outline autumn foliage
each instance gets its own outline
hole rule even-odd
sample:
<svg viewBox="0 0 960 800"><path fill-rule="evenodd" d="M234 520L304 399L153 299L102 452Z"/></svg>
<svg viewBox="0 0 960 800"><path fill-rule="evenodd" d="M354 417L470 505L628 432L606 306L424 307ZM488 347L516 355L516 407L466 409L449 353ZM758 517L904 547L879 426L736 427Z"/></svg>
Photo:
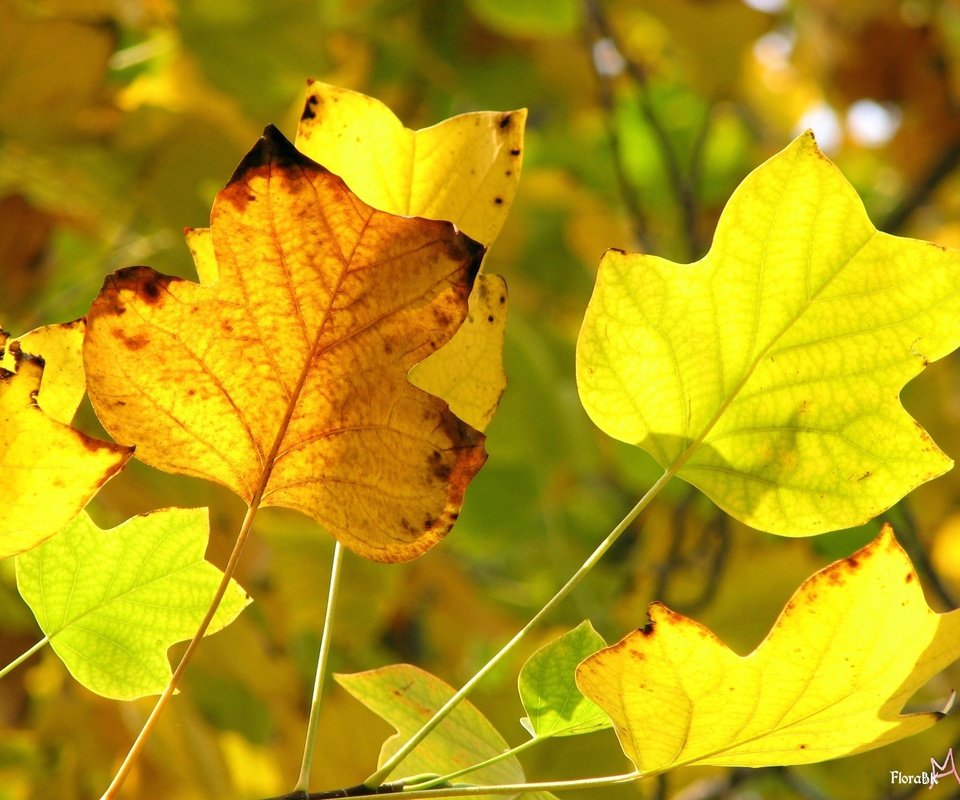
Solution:
<svg viewBox="0 0 960 800"><path fill-rule="evenodd" d="M876 797L894 773L933 774L957 733L950 711L960 645L953 483L955 350L960 344L960 254L952 223L896 233L925 203L949 220L950 202L931 198L959 160L948 136L940 159L921 163L896 135L913 136L933 109L892 87L850 52L822 66L824 107L850 102L869 86L891 130L885 158L918 186L884 202L869 147L850 157L818 117L788 111L813 93L813 78L794 76L754 142L747 112L776 94L779 24L792 26L795 67L812 68L806 25L822 17L882 51L900 25L911 49L946 58L940 38L952 23L931 13L921 37L906 8L830 14L812 2L765 12L736 1L657 0L642 12L616 1L500 4L482 0L426 11L448 46L466 29L470 46L541 61L537 86L475 88L432 105L414 131L379 98L335 84L378 85L344 54L365 39L346 12L328 12L347 44L326 44L334 62L297 100L268 86L242 110L267 128L251 136L225 88L233 80L198 43L219 30L198 8L152 19L185 39L113 89L104 77L130 57L91 16L0 2L27 54L0 55L2 69L37 89L0 88L0 191L6 163L23 164L23 191L0 195L0 323L29 332L0 330L0 800L53 796L306 798L336 796L720 797L746 783L768 797ZM58 221L39 198L66 179L43 160L74 141L109 143L77 186L92 220L124 216L94 188L106 153L158 135L157 110L191 116L189 149L156 150L157 163L229 150L199 218L176 202L162 226L192 224L176 249L144 236L110 256L64 239L48 267L36 263ZM275 13L293 66L314 18L292 7ZM74 74L35 67L29 43L49 39L81 61ZM560 75L558 44L580 48L591 83ZM567 98L569 118L558 127L536 93L545 86ZM833 760L850 758L873 774L857 787ZM436 76L468 56L454 48L431 61ZM80 289L56 291L73 253ZM399 108L418 99L384 83L381 94ZM280 133L284 105L297 108L294 137ZM920 70L913 77L935 96L939 79ZM48 120L35 105L69 95ZM256 18L223 15L224 29ZM203 124L228 135L204 142Z"/></svg>

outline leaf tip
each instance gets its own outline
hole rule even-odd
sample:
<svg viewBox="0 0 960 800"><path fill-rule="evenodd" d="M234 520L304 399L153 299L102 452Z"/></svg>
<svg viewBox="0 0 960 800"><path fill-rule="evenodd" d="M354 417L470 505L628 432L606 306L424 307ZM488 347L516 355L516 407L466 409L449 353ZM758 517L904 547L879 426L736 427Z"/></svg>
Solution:
<svg viewBox="0 0 960 800"><path fill-rule="evenodd" d="M296 148L273 124L266 126L261 137L254 146L239 163L227 184L228 187L234 184L246 182L248 173L263 167L297 168L308 167L315 169L322 168L300 152Z"/></svg>

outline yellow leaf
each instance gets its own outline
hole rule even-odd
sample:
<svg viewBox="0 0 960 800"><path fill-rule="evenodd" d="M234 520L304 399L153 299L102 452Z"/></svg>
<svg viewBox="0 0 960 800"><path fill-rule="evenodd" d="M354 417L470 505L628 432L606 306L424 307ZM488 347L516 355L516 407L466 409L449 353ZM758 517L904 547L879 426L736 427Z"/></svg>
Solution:
<svg viewBox="0 0 960 800"><path fill-rule="evenodd" d="M515 197L522 160L525 109L506 112L475 112L459 115L419 131L407 130L388 107L373 97L311 80L295 143L298 149L341 177L364 202L389 213L450 221L470 237L489 246L498 236Z"/></svg>
<svg viewBox="0 0 960 800"><path fill-rule="evenodd" d="M80 319L72 322L38 328L16 339L22 352L41 357L44 363L42 380L37 402L41 409L54 420L67 424L71 421L86 391L82 359L82 346L85 329L85 319Z"/></svg>
<svg viewBox="0 0 960 800"><path fill-rule="evenodd" d="M5 558L33 548L62 529L87 503L105 482L122 468L132 453L131 449L91 438L50 417L38 406L36 398L41 389L44 362L37 357L21 353L18 344L7 346L7 335L0 330L0 358L6 366L0 368L0 516L0 558Z"/></svg>
<svg viewBox="0 0 960 800"><path fill-rule="evenodd" d="M466 300L484 249L446 223L395 217L372 209L356 198L339 178L298 153L273 127L268 129L214 203L209 244L191 237L191 248L216 260L218 276L212 285L198 284L136 266L110 275L89 313L84 355L91 401L104 425L118 441L137 443L139 458L162 469L216 480L234 490L249 504L282 506L304 511L355 552L379 561L407 560L425 551L447 534L457 515L465 487L485 458L482 435L460 422L442 402L407 383L406 370L451 338L466 314Z"/></svg>
<svg viewBox="0 0 960 800"><path fill-rule="evenodd" d="M507 301L506 284L502 276L480 273L469 298L467 319L447 345L411 369L407 378L417 387L443 398L458 417L479 430L485 429L493 417L506 384L506 377L502 364L502 356L505 332Z"/></svg>
<svg viewBox="0 0 960 800"><path fill-rule="evenodd" d="M745 658L732 652L706 628L654 602L649 609L649 625L583 661L576 678L580 689L612 717L624 752L645 775L687 765L757 766L811 763L870 750L926 729L943 715L937 712L901 714L904 704L929 679L960 656L960 610L941 615L929 610L915 572L888 525L877 539L847 559L838 561L807 579L790 600L764 642Z"/></svg>
<svg viewBox="0 0 960 800"><path fill-rule="evenodd" d="M508 112L476 112L459 115L417 132L406 128L385 104L363 94L318 82L311 82L297 135L296 147L341 177L363 201L390 213L451 221L466 234L488 247L497 237L515 198L522 161L525 109ZM507 311L505 282L497 275L481 275L470 298L468 319L451 342L409 373L416 386L444 398L457 416L482 431L491 419L507 382L502 365L503 332Z"/></svg>
<svg viewBox="0 0 960 800"><path fill-rule="evenodd" d="M578 341L577 377L581 400L594 422L611 436L644 448L664 467L701 489L726 511L752 526L783 535L805 535L862 524L953 464L898 402L899 390L928 364L954 350L960 341L960 252L876 231L855 191L818 149L809 132L749 175L727 203L709 254L695 264L679 265L656 257L607 251Z"/></svg>

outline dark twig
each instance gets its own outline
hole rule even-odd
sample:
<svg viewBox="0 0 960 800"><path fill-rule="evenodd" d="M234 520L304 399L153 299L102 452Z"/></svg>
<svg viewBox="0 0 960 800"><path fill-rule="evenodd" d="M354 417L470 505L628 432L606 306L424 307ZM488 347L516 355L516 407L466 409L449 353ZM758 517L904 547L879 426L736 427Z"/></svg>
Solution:
<svg viewBox="0 0 960 800"><path fill-rule="evenodd" d="M342 798L365 797L375 795L392 794L402 792L404 787L403 783L398 782L386 784L373 788L360 784L354 786L318 792L310 792L296 791L276 797L267 798L264 800L334 800Z"/></svg>
<svg viewBox="0 0 960 800"><path fill-rule="evenodd" d="M584 4L586 11L585 17L588 23L583 30L589 60L594 68L599 102L604 112L605 121L615 174L622 199L629 215L634 237L640 250L648 254L656 249L649 230L646 216L636 188L627 173L622 153L622 145L615 120L614 100L609 78L598 71L593 49L603 35L595 23L595 17L591 10L592 0L585 0Z"/></svg>
<svg viewBox="0 0 960 800"><path fill-rule="evenodd" d="M926 583L949 609L957 608L960 602L945 585L930 559L927 550L919 536L917 523L905 498L899 502L891 511L897 518L894 525L895 535Z"/></svg>
<svg viewBox="0 0 960 800"><path fill-rule="evenodd" d="M699 255L699 238L697 232L697 218L696 195L694 182L684 176L679 157L669 133L657 113L652 101L646 71L642 65L628 57L611 25L597 0L583 0L586 16L601 39L606 39L623 58L626 71L637 87L640 112L647 123L659 148L669 183L679 206L688 249L693 259ZM700 133L705 137L708 130L706 125Z"/></svg>
<svg viewBox="0 0 960 800"><path fill-rule="evenodd" d="M927 173L909 193L905 195L878 227L888 233L895 233L901 230L916 211L926 203L937 188L960 164L960 140L956 140L948 146Z"/></svg>

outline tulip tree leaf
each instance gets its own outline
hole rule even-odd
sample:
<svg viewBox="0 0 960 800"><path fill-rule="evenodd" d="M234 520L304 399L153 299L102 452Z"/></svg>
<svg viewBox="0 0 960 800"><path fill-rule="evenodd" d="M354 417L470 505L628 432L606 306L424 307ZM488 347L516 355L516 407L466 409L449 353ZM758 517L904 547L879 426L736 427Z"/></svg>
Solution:
<svg viewBox="0 0 960 800"><path fill-rule="evenodd" d="M81 511L102 485L122 468L131 455L131 449L91 438L65 424L76 409L76 372L67 366L62 374L55 356L51 370L55 380L46 382L44 362L40 357L22 352L20 343L10 341L6 333L0 332L0 492L0 559L29 550L55 534ZM34 339L32 346L41 338L52 339L59 334L48 332ZM74 335L67 327L60 331L71 340ZM40 404L53 410L50 416ZM43 346L49 353L54 345ZM78 376L82 386L82 370Z"/></svg>
<svg viewBox="0 0 960 800"><path fill-rule="evenodd" d="M489 247L498 236L516 195L522 163L526 109L504 112L475 112L459 115L417 132L406 128L387 106L374 98L336 86L311 81L296 140L297 148L341 177L363 201L390 213L451 221L467 235ZM410 371L410 380L420 388L442 397L460 418L482 431L491 420L507 382L501 361L507 306L506 284L500 276L481 273L470 297L468 319L448 344Z"/></svg>
<svg viewBox="0 0 960 800"><path fill-rule="evenodd" d="M531 656L521 670L518 681L520 696L527 716L520 721L534 738L575 735L611 727L611 720L601 708L582 694L576 684L575 676L577 667L584 659L606 646L606 642L594 629L588 620L576 628L543 647Z"/></svg>
<svg viewBox="0 0 960 800"><path fill-rule="evenodd" d="M947 471L953 464L900 405L898 391L930 362L943 357L960 345L960 252L879 232L872 226L856 193L806 133L747 177L724 209L710 253L695 264L676 264L657 257L609 251L603 259L578 342L577 377L581 400L594 422L611 436L643 448L665 468L698 487L727 512L756 528L788 536L808 535L860 524L883 511L918 485Z"/></svg>
<svg viewBox="0 0 960 800"><path fill-rule="evenodd" d="M235 490L248 504L281 506L303 511L358 554L380 561L400 561L418 556L444 537L456 519L466 485L485 460L482 435L456 418L442 401L410 385L405 376L411 366L447 342L465 317L467 298L484 249L446 223L394 216L374 210L355 197L339 178L297 152L273 127L268 129L214 202L209 243L190 240L195 254L216 260L216 270L204 269L202 284L163 275L143 266L110 274L90 310L84 352L89 394L104 427L120 442L136 443L138 457L157 468L215 480Z"/></svg>
<svg viewBox="0 0 960 800"><path fill-rule="evenodd" d="M454 690L443 681L411 665L401 664L349 675L340 674L335 676L336 681L355 698L395 728L397 733L384 742L379 761L381 765L408 739L454 694ZM498 756L510 747L482 713L468 701L463 701L402 762L403 775L425 773L448 774ZM469 782L476 784L516 784L524 781L524 774L517 757L509 757L469 773Z"/></svg>
<svg viewBox="0 0 960 800"><path fill-rule="evenodd" d="M196 630L219 584L221 572L203 558L209 534L206 509L166 509L132 518L116 528L103 532L83 512L56 537L16 559L17 586L56 653L76 680L95 693L115 699L131 699L161 692L172 674L166 652L173 643L190 638ZM233 580L207 633L222 629L240 613L250 600Z"/></svg>
<svg viewBox="0 0 960 800"><path fill-rule="evenodd" d="M960 656L960 610L938 615L927 606L916 573L888 525L878 538L852 556L832 564L805 581L789 601L766 639L747 657L736 655L706 628L656 602L649 607L649 625L583 661L576 674L579 688L610 715L625 753L645 775L692 764L753 767L810 763L854 754L894 742L930 727L943 715L938 712L900 714L904 706L917 689Z"/></svg>

